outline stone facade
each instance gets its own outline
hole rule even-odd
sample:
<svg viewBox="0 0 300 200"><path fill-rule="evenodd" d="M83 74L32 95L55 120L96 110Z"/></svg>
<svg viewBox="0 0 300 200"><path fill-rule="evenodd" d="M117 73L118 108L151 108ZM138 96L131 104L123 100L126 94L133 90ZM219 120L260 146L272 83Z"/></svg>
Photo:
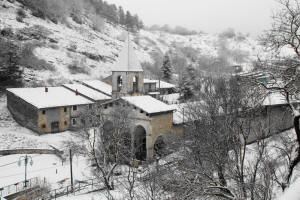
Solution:
<svg viewBox="0 0 300 200"><path fill-rule="evenodd" d="M164 113L158 113L150 115L144 112L144 111L129 104L129 105L121 99L119 99L109 103L104 104L104 109L102 113L108 116L107 120L111 120L108 115L113 112L114 109L118 109L119 106L126 106L131 112L129 118L133 120L129 123L130 133L134 139L138 127L142 127L144 129L146 137L146 142L147 158L152 158L153 154L154 146L156 141L159 136L165 136L168 134L172 133L173 117L173 111L168 112Z"/></svg>
<svg viewBox="0 0 300 200"><path fill-rule="evenodd" d="M7 92L7 107L8 109L11 113L14 119L21 125L32 130L39 132L38 123L38 109L12 93L8 91Z"/></svg>

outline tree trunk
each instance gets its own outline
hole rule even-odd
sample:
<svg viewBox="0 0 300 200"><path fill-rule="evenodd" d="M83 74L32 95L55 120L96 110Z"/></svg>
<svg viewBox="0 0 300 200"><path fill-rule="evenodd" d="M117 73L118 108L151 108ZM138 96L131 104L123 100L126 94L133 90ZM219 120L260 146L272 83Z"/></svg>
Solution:
<svg viewBox="0 0 300 200"><path fill-rule="evenodd" d="M290 184L290 180L292 176L294 168L295 168L300 161L300 135L299 122L300 116L295 116L294 119L294 127L297 137L298 148L297 149L297 154L296 156L291 163L289 167L289 170L286 181L286 184L282 186L282 187L284 191L289 184Z"/></svg>

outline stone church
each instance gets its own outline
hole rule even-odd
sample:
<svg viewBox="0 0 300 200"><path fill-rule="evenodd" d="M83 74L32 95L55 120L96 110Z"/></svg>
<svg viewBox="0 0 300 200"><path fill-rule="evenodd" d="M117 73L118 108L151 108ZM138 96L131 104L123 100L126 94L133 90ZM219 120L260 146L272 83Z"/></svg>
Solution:
<svg viewBox="0 0 300 200"><path fill-rule="evenodd" d="M154 145L167 134L178 131L173 130L179 126L173 124L173 117L174 107L166 104L148 95L148 90L144 88L144 73L136 55L132 42L128 37L123 48L118 57L118 60L112 69L111 80L111 86L98 80L82 81L75 84L67 84L57 87L23 88L13 88L7 89L7 106L15 120L23 126L35 131L41 134L62 132L68 130L77 130L83 125L80 119L80 113L86 112L100 106L105 108L103 112L108 116L117 107L121 105L127 106L131 111L130 118L134 121L130 125L130 134L133 136L135 144L138 146L136 154L142 160L153 157Z"/></svg>

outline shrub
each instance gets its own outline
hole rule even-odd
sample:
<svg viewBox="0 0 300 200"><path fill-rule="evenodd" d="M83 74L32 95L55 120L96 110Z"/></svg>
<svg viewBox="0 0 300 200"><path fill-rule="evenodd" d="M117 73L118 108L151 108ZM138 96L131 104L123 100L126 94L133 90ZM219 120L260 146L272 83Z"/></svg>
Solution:
<svg viewBox="0 0 300 200"><path fill-rule="evenodd" d="M45 70L54 71L56 70L54 66L53 65L46 62L46 61L39 58L34 54L34 49L41 46L41 43L37 42L30 42L25 44L22 50L22 57L20 63L24 66L31 69L38 70Z"/></svg>
<svg viewBox="0 0 300 200"><path fill-rule="evenodd" d="M20 9L17 9L17 16L18 16L23 19L27 17L25 16L27 16L25 12L22 8L18 8Z"/></svg>
<svg viewBox="0 0 300 200"><path fill-rule="evenodd" d="M14 0L7 0L8 2L13 3L16 1Z"/></svg>
<svg viewBox="0 0 300 200"><path fill-rule="evenodd" d="M17 36L19 40L24 40L35 39L40 41L43 40L47 39L48 37L52 32L50 31L46 28L42 26L38 25L35 25L30 27L26 27L22 29L21 29L17 32Z"/></svg>
<svg viewBox="0 0 300 200"><path fill-rule="evenodd" d="M5 37L13 37L14 34L12 29L10 28L3 28L0 32L1 35Z"/></svg>
<svg viewBox="0 0 300 200"><path fill-rule="evenodd" d="M83 20L81 16L80 17L78 13L71 13L71 17L73 20L75 22L81 25L82 23L83 25Z"/></svg>
<svg viewBox="0 0 300 200"><path fill-rule="evenodd" d="M74 61L73 62L73 63L69 65L68 64L68 68L71 74L80 74L78 73L85 74L89 74L89 70L85 68L85 67L82 62Z"/></svg>

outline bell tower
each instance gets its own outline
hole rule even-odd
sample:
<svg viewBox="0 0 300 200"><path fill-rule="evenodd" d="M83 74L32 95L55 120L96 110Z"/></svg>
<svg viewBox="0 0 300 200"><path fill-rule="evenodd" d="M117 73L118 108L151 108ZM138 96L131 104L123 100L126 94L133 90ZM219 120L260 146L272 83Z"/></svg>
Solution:
<svg viewBox="0 0 300 200"><path fill-rule="evenodd" d="M129 33L122 50L119 55L118 60L112 70L112 95L113 99L118 98L124 96L138 96L143 95L144 90L143 75L143 70L137 57L132 43L130 40Z"/></svg>

